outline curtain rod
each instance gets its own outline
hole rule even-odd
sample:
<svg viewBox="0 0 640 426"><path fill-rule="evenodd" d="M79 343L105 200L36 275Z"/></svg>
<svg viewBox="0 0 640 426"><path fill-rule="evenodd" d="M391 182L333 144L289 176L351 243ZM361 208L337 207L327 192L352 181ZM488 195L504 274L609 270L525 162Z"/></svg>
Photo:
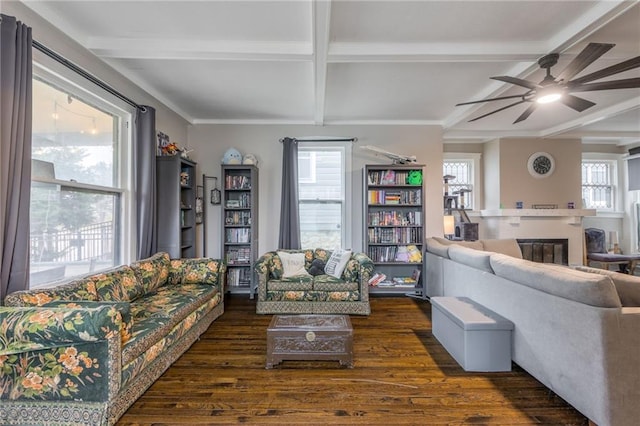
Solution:
<svg viewBox="0 0 640 426"><path fill-rule="evenodd" d="M350 138L342 137L343 138L337 137L339 138L289 138L297 142L352 142L356 143L358 139L355 137ZM285 138L281 138L278 142L283 142Z"/></svg>
<svg viewBox="0 0 640 426"><path fill-rule="evenodd" d="M130 105L144 112L146 109L107 84L91 74L54 51L45 46L36 40L32 40L32 46L46 55L60 63L111 94L115 96Z"/></svg>

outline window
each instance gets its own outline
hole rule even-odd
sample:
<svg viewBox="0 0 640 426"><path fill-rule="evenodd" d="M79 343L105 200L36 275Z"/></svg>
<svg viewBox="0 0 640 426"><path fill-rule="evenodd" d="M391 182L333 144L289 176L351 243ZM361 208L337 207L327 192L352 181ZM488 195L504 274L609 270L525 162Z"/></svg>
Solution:
<svg viewBox="0 0 640 426"><path fill-rule="evenodd" d="M299 179L299 199L301 244L302 248L321 248L332 249L350 246L345 232L347 220L347 193L350 187L347 177L349 173L346 169L346 158L350 153L350 146L332 142L324 145L305 143L300 145L298 155Z"/></svg>
<svg viewBox="0 0 640 426"><path fill-rule="evenodd" d="M614 205L615 181L616 165L615 161L609 160L582 160L582 197L584 208L604 210L614 210Z"/></svg>
<svg viewBox="0 0 640 426"><path fill-rule="evenodd" d="M33 88L32 173L30 216L30 287L46 285L56 280L108 268L123 263L122 239L125 198L125 179L122 156L127 138L126 124L129 114L66 80L40 69L34 73Z"/></svg>
<svg viewBox="0 0 640 426"><path fill-rule="evenodd" d="M477 201L478 195L475 189L475 184L478 179L476 175L478 171L476 164L479 160L479 155L475 154L454 154L445 155L443 166L443 176L448 175L455 176L455 178L449 180L449 195L453 195L457 193L461 190L470 191L465 193L463 200L458 197L459 208L463 201L465 210L472 210L480 203Z"/></svg>

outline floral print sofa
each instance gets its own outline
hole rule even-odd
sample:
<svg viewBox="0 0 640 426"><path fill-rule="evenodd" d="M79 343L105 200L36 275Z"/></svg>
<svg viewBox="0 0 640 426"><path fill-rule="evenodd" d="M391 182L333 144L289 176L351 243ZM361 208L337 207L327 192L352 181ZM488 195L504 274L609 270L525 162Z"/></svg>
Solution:
<svg viewBox="0 0 640 426"><path fill-rule="evenodd" d="M254 265L258 276L258 297L256 310L258 314L347 314L366 315L370 314L368 283L374 268L373 261L363 253L353 252L350 257L340 278L336 278L325 274L313 276L302 275L284 278L282 263L276 251L270 251L261 256ZM309 270L314 259L320 259L326 263L330 257L333 251L321 249L309 249L305 250L279 250L289 253L305 253L305 270Z"/></svg>
<svg viewBox="0 0 640 426"><path fill-rule="evenodd" d="M225 263L212 259L169 259L168 253L159 253L147 259L72 281L59 287L9 293L0 309L0 425L113 425L135 400L181 355L185 352L223 311L222 276L225 270Z"/></svg>

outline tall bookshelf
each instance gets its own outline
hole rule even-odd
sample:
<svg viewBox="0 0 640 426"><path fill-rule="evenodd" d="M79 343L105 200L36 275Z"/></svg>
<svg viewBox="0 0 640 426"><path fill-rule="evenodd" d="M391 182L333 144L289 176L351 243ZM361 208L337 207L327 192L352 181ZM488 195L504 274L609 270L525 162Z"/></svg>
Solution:
<svg viewBox="0 0 640 426"><path fill-rule="evenodd" d="M253 300L257 284L257 278L253 269L253 264L257 260L258 250L258 168L253 165L222 165L222 253L227 265L227 271L225 280L226 290L231 293L248 293Z"/></svg>
<svg viewBox="0 0 640 426"><path fill-rule="evenodd" d="M196 247L195 208L196 188L195 179L196 163L177 155L156 157L156 169L157 199L156 208L158 224L157 229L157 250L168 252L171 258L192 258L196 256Z"/></svg>
<svg viewBox="0 0 640 426"><path fill-rule="evenodd" d="M364 188L364 251L372 259L375 266L374 273L386 274L386 279L377 285L369 288L370 293L410 293L422 287L424 252L424 226L425 220L424 197L424 165L414 164L395 164L393 165L365 165L363 178ZM417 281L413 282L408 278L417 277Z"/></svg>

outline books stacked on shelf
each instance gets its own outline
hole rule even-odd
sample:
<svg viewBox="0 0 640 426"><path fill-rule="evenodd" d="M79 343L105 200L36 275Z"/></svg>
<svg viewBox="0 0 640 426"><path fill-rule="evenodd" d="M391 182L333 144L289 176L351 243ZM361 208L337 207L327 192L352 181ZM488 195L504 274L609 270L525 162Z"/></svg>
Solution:
<svg viewBox="0 0 640 426"><path fill-rule="evenodd" d="M369 171L368 176L368 185L403 185L408 184L409 174L416 171L406 170L401 171L395 170L382 170L378 171ZM421 172L419 169L417 172Z"/></svg>
<svg viewBox="0 0 640 426"><path fill-rule="evenodd" d="M375 273L370 279L367 283L371 286L378 286L379 283L384 282L387 278L385 274L381 273Z"/></svg>
<svg viewBox="0 0 640 426"><path fill-rule="evenodd" d="M249 264L251 259L251 250L249 246L245 247L233 248L228 250L225 257L227 265Z"/></svg>
<svg viewBox="0 0 640 426"><path fill-rule="evenodd" d="M422 235L421 228L413 227L396 227L392 228L369 228L368 233L369 243L374 244L420 244L422 241Z"/></svg>
<svg viewBox="0 0 640 426"><path fill-rule="evenodd" d="M225 189L240 189L247 190L251 189L251 182L249 176L235 175L227 175L225 179Z"/></svg>
<svg viewBox="0 0 640 426"><path fill-rule="evenodd" d="M225 217L225 225L251 225L251 211L227 211Z"/></svg>
<svg viewBox="0 0 640 426"><path fill-rule="evenodd" d="M233 199L228 199L226 202L226 208L251 208L251 195L247 193L243 193L238 195L238 197Z"/></svg>
<svg viewBox="0 0 640 426"><path fill-rule="evenodd" d="M415 287L418 283L421 271L419 269L415 269L410 277L394 277L392 280L396 287L405 287L410 288Z"/></svg>
<svg viewBox="0 0 640 426"><path fill-rule="evenodd" d="M421 190L368 190L368 201L369 205L421 205Z"/></svg>
<svg viewBox="0 0 640 426"><path fill-rule="evenodd" d="M226 229L225 236L226 236L225 241L227 243L250 243L251 233L251 228L233 228L231 229Z"/></svg>
<svg viewBox="0 0 640 426"><path fill-rule="evenodd" d="M236 287L249 286L251 281L251 268L229 268L227 272L227 286L232 287Z"/></svg>
<svg viewBox="0 0 640 426"><path fill-rule="evenodd" d="M406 246L399 246L392 245L388 246L369 246L367 256L374 262L379 263L390 262L421 263L422 261L422 256L419 248L414 245Z"/></svg>
<svg viewBox="0 0 640 426"><path fill-rule="evenodd" d="M371 226L422 226L422 216L421 212L416 211L402 212L404 211L374 211L368 213L368 224Z"/></svg>

